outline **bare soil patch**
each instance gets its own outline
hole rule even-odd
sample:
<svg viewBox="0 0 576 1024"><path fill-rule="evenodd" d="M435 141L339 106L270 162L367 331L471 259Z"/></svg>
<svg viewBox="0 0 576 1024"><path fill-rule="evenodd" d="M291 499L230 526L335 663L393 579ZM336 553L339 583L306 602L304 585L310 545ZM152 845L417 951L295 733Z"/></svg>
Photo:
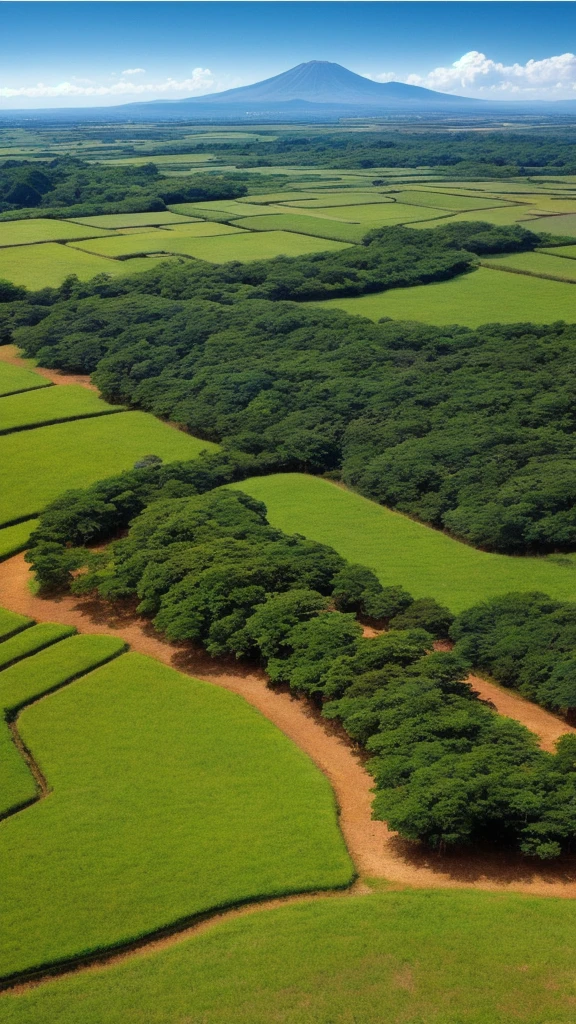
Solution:
<svg viewBox="0 0 576 1024"><path fill-rule="evenodd" d="M54 384L68 385L73 384L79 385L98 393L98 388L91 381L89 375L69 374L65 374L58 370L45 368L37 366L31 367L29 360L24 358L19 354L19 350L15 344L0 346L0 361L27 369L31 369L40 376L50 381Z"/></svg>

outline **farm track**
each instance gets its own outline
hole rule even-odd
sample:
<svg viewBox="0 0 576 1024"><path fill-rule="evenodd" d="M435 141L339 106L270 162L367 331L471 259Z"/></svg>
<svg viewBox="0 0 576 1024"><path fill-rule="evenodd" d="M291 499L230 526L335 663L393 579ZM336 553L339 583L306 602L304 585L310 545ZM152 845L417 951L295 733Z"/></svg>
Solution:
<svg viewBox="0 0 576 1024"><path fill-rule="evenodd" d="M289 692L270 689L264 673L233 661L215 661L198 648L173 645L159 638L149 623L136 616L132 607L118 610L90 598L64 597L46 600L29 593L29 571L23 555L17 555L0 564L0 605L38 620L75 625L81 632L114 634L127 642L132 648L199 679L223 687L244 697L307 753L328 778L336 794L344 838L359 875L368 878L383 878L397 884L419 887L464 887L576 898L576 858L565 858L552 864L537 864L512 853L488 851L460 852L441 858L400 839L385 823L371 819L372 780L363 765L363 757L336 724L325 721L308 702L293 697ZM546 744L555 736L572 730L558 719L488 682L471 677L471 685L510 716L512 706L521 722L529 709L540 729L546 723Z"/></svg>

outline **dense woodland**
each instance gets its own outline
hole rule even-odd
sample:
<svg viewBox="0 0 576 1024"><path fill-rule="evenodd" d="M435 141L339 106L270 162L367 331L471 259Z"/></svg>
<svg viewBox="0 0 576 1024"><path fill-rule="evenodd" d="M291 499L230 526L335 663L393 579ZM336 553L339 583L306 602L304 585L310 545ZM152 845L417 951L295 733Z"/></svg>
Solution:
<svg viewBox="0 0 576 1024"><path fill-rule="evenodd" d="M264 505L239 491L208 489L233 469L223 454L204 458L204 466L188 463L167 467L153 464L58 499L42 518L33 554L43 585L57 584L56 567L78 595L95 591L110 600L139 598L138 610L171 640L200 642L211 654L259 657L274 684L286 683L318 704L327 717L340 720L351 738L372 755L368 765L377 786L373 813L409 839L420 839L437 849L478 840L507 843L539 858L551 858L572 847L576 834L576 743L571 735L561 740L556 756L541 752L533 735L516 722L502 718L480 702L464 680L470 663L462 653L431 653L434 636L445 636L454 618L432 600L415 601L400 587L383 587L369 569L348 564L333 549L269 527ZM71 548L45 538L90 539L111 532L129 520L129 534L98 554ZM376 618L389 630L375 639L363 639L356 613ZM453 634L469 633L474 609L452 623Z"/></svg>
<svg viewBox="0 0 576 1024"><path fill-rule="evenodd" d="M61 290L3 304L6 339L13 324L15 340L45 365L90 373L108 400L132 404L174 421L201 437L223 442L227 450L242 452L266 468L336 473L364 494L490 550L509 552L568 550L576 544L573 398L576 368L576 327L568 325L486 325L476 330L389 321L380 324L301 303L268 300L269 296L370 289L389 274L440 273L487 247L534 246L537 237L517 227L500 228L463 223L429 231L389 228L370 233L364 246L317 256L215 267L187 262L161 268L124 282L66 283Z"/></svg>

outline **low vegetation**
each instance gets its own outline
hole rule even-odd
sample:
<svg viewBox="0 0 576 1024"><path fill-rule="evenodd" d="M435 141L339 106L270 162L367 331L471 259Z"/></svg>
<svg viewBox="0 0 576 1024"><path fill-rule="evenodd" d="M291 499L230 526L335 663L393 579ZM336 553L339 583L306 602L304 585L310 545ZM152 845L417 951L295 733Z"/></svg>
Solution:
<svg viewBox="0 0 576 1024"><path fill-rule="evenodd" d="M28 427L33 427L60 422L110 414L123 411L123 406L112 406L100 399L96 393L78 385L68 385L58 388L54 387L5 397L0 403L0 434L5 434Z"/></svg>
<svg viewBox="0 0 576 1024"><path fill-rule="evenodd" d="M336 811L329 782L287 738L240 698L214 686L194 680L139 654L127 654L23 711L17 723L25 743L38 760L53 791L50 798L3 822L0 836L2 871L3 950L0 969L3 976L118 943L217 907L287 893L347 885L354 872L337 826ZM119 646L111 638L77 637L56 646L104 639ZM55 653L55 646L34 659Z"/></svg>
<svg viewBox="0 0 576 1024"><path fill-rule="evenodd" d="M7 639L0 643L0 670L4 669L21 659L37 652L76 632L75 628L60 624L43 623L34 625Z"/></svg>
<svg viewBox="0 0 576 1024"><path fill-rule="evenodd" d="M50 382L39 375L30 370L4 362L0 358L0 397L5 397L11 395L20 393L31 390L36 390L50 386Z"/></svg>

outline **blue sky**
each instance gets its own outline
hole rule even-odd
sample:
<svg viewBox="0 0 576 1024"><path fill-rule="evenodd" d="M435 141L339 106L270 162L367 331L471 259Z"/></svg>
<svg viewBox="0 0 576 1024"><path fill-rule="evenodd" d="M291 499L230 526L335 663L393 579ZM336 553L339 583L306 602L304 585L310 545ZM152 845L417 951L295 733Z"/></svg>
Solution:
<svg viewBox="0 0 576 1024"><path fill-rule="evenodd" d="M104 105L141 100L197 95L258 81L310 59L333 60L360 74L382 81L396 79L452 93L496 99L576 98L576 57L570 50L571 41L576 49L576 5L570 2L459 2L455 0L423 2L340 2L305 0L298 2L196 2L104 0L100 2L21 2L2 2L2 63L0 69L0 106L5 108Z"/></svg>

